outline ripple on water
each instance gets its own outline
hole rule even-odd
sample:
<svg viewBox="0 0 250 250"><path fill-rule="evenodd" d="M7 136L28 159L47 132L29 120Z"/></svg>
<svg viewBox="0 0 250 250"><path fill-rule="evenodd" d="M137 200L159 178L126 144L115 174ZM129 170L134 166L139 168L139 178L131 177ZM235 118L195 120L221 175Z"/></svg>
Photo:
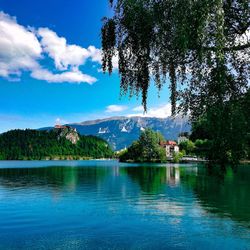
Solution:
<svg viewBox="0 0 250 250"><path fill-rule="evenodd" d="M250 243L250 226L249 202L250 183L246 181L246 176L250 177L250 169L241 176L241 169L232 177L224 176L224 182L218 182L217 177L202 167L183 167L176 165L172 168L154 165L145 167L139 166L127 167L126 165L118 166L116 162L104 162L102 168L102 162L94 163L90 166L75 162L72 166L34 167L27 167L23 161L22 168L16 168L5 170L2 165L0 172L0 249L146 249L249 249Z"/></svg>

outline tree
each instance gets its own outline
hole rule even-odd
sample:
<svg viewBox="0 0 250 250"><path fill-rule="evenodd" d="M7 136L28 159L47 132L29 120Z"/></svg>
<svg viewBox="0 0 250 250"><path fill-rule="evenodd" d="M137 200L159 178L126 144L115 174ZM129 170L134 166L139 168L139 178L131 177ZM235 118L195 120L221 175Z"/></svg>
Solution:
<svg viewBox="0 0 250 250"><path fill-rule="evenodd" d="M164 148L160 147L160 142L163 141L163 137L159 132L155 132L151 129L147 128L141 134L138 140L138 141L133 142L131 146L121 155L120 156L120 160L123 161L132 160L136 162L147 162L162 161L166 161L166 153Z"/></svg>
<svg viewBox="0 0 250 250"><path fill-rule="evenodd" d="M191 140L188 140L181 142L179 146L180 146L180 150L184 150L186 153L186 154L190 155L188 154L193 154L195 150L195 145Z"/></svg>
<svg viewBox="0 0 250 250"><path fill-rule="evenodd" d="M112 150L106 141L100 138L92 136L84 136L78 135L79 141L75 144L74 144L66 138L66 131L55 130L47 131L40 131L27 129L25 130L14 130L6 132L0 135L0 159L5 160L19 160L28 159L32 160L35 159L39 160L41 159L45 159L49 157L52 159L57 158L73 158L77 159L82 158L109 158L113 156Z"/></svg>
<svg viewBox="0 0 250 250"><path fill-rule="evenodd" d="M119 71L121 78L121 93L128 93L132 95L142 95L142 103L146 112L147 106L147 92L152 78L159 90L166 81L166 77L170 77L170 83L172 110L173 116L177 112L187 113L189 110L191 122L197 122L205 113L209 121L216 129L213 134L214 140L214 153L218 149L222 149L228 141L228 137L224 132L224 125L231 120L225 121L224 117L228 111L228 102L237 103L249 88L249 78L250 66L249 62L250 54L249 30L250 24L250 0L126 0L118 0L114 2L110 0L114 13L113 18L104 18L102 30L103 64L103 70L112 73L112 58L118 55L119 63ZM219 153L225 158L225 150ZM230 125L233 132L235 127Z"/></svg>
<svg viewBox="0 0 250 250"><path fill-rule="evenodd" d="M212 112L201 117L200 120L193 124L190 139L195 141L195 146L198 146L201 152L206 153L206 156L213 160L218 159L222 162L231 161L229 162L237 163L238 159L250 157L249 151L250 145L250 119L249 115L250 97L250 91L248 91L243 97L236 101L229 101L224 104L225 111L221 119L217 120L215 119L217 116L216 109ZM200 139L203 139L204 145L201 146ZM218 130L218 126L222 128L221 130Z"/></svg>
<svg viewBox="0 0 250 250"><path fill-rule="evenodd" d="M151 129L147 128L146 130L142 132L139 138L139 143L142 150L142 158L145 159L147 160L145 161L149 161L152 159L160 159L161 157L161 148L159 145L162 140L163 136L158 132L155 132Z"/></svg>
<svg viewBox="0 0 250 250"><path fill-rule="evenodd" d="M195 155L196 155L203 158L206 157L208 157L209 153L209 149L210 147L211 141L206 139L205 140L197 139L195 142L195 149L194 151Z"/></svg>
<svg viewBox="0 0 250 250"><path fill-rule="evenodd" d="M182 152L174 153L173 156L173 162L175 163L179 163L182 158L183 158L184 154L183 152L185 151L180 151Z"/></svg>

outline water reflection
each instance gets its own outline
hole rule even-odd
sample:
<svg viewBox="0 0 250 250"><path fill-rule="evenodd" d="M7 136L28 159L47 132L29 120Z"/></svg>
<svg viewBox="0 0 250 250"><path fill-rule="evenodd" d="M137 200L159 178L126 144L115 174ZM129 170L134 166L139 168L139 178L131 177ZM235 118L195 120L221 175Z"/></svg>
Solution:
<svg viewBox="0 0 250 250"><path fill-rule="evenodd" d="M162 229L162 241L165 240L163 231L176 230L181 234L183 230L191 233L197 234L196 228L205 234L211 231L215 235L216 227L221 226L221 220L215 220L226 218L243 226L247 229L250 224L250 201L249 197L250 191L250 166L241 166L235 171L229 168L225 170L195 165L191 166L173 165L159 166L155 165L149 166L137 165L133 166L121 165L117 162L110 164L106 162L103 166L93 164L82 166L58 166L34 168L29 167L17 168L0 168L0 216L7 218L5 222L8 226L19 207L19 212L26 211L34 213L34 218L41 216L41 225L50 212L56 219L55 224L59 222L57 230L67 227L73 223L74 227L83 228L89 217L93 222L88 222L89 229L99 232L95 226L101 223L107 227L109 223L116 223L112 230L124 230L124 234L129 230L143 230L144 225L148 230L155 226L158 230ZM38 202L31 208L26 208L25 202L30 201L31 197ZM57 210L49 202L50 197L53 202L58 204ZM49 220L42 229L52 228ZM12 206L14 200L17 207ZM183 237L189 237L184 232ZM146 222L152 224L142 224Z"/></svg>
<svg viewBox="0 0 250 250"><path fill-rule="evenodd" d="M110 169L104 168L100 168L88 167L79 169L75 167L66 167L54 166L56 167L34 168L30 168L0 169L0 185L5 186L11 188L15 188L21 187L25 188L34 187L39 187L44 188L51 187L60 188L67 187L73 190L78 186L84 183L95 186L100 180L106 176L104 175L110 174Z"/></svg>
<svg viewBox="0 0 250 250"><path fill-rule="evenodd" d="M118 178L121 176L131 179L133 183L137 183L142 192L150 194L160 194L165 192L167 186L172 187L176 187L181 186L191 190L197 197L201 205L206 209L213 213L218 213L221 215L228 215L237 220L249 223L250 213L250 201L249 197L250 191L250 170L248 166L240 166L235 173L230 167L224 171L217 168L208 168L195 166L191 167L170 166L166 167L145 167L141 166L133 167L119 167L118 165L113 167L86 167L82 168L72 167L56 167L34 168L0 169L0 185L6 188L27 188L38 187L42 189L53 189L59 192L63 192L64 188L72 192L84 186L95 189L99 186L103 184L105 179L111 180L110 178ZM123 194L126 187L131 183L123 180Z"/></svg>
<svg viewBox="0 0 250 250"><path fill-rule="evenodd" d="M191 188L203 208L212 213L222 216L230 217L234 220L241 222L250 227L250 167L242 165L238 167L235 172L232 168L222 169L217 167L203 168L198 168L197 177L190 173L186 173L182 175L181 180L184 186Z"/></svg>

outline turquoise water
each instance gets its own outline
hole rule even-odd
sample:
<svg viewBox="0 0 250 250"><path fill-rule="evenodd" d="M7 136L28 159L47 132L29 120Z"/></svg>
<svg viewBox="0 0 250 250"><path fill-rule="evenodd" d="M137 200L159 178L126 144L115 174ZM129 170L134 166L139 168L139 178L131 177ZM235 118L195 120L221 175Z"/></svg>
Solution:
<svg viewBox="0 0 250 250"><path fill-rule="evenodd" d="M250 249L250 166L240 166L235 172L230 169L223 171L217 168L208 169L203 166L193 165L172 165L168 164L152 165L121 164L115 161L44 161L22 162L17 161L9 162L1 161L0 166L0 249L119 249Z"/></svg>

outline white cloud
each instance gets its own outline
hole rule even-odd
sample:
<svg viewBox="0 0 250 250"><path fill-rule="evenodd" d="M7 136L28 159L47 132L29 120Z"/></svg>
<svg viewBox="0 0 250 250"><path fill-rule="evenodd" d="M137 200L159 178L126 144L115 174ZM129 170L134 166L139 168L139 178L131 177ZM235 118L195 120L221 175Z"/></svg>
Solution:
<svg viewBox="0 0 250 250"><path fill-rule="evenodd" d="M8 77L12 75L20 76L22 70L31 70L38 66L37 60L41 55L42 49L38 40L36 36L29 30L18 24L17 25L16 19L8 15L3 12L0 12L0 72L0 76L4 77Z"/></svg>
<svg viewBox="0 0 250 250"><path fill-rule="evenodd" d="M144 115L151 117L164 118L171 116L171 105L170 103L166 103L168 104L161 105L157 107L149 108L148 112Z"/></svg>
<svg viewBox="0 0 250 250"><path fill-rule="evenodd" d="M56 68L60 70L66 70L69 68L79 67L79 66L84 64L87 59L89 59L93 62L95 62L101 65L102 63L102 50L95 47L96 46L90 45L87 49L81 47L77 45L69 45L64 37L60 37L53 31L47 28L38 28L38 34L41 38L41 44L44 51L48 53L48 54L54 61ZM118 69L118 57L116 54L113 58L113 65L114 69Z"/></svg>
<svg viewBox="0 0 250 250"><path fill-rule="evenodd" d="M88 48L89 56L93 62L98 62L96 63L102 64L102 50L97 48L94 46L89 46Z"/></svg>
<svg viewBox="0 0 250 250"><path fill-rule="evenodd" d="M106 107L106 111L104 112L108 113L121 112L127 110L128 108L127 106L119 105L110 105Z"/></svg>
<svg viewBox="0 0 250 250"><path fill-rule="evenodd" d="M37 31L35 28L25 27L17 23L16 19L3 12L0 12L0 77L4 77L10 80L17 80L21 75L23 71L27 71L31 73L31 77L37 79L55 83L65 82L74 83L87 83L91 84L97 80L97 79L80 71L79 67L85 63L87 59L88 59L101 65L101 50L96 48L93 45L86 48L73 44L69 45L64 37L60 37L53 31L47 28L39 28ZM55 67L52 71L41 66L45 58L49 57L53 59Z"/></svg>
<svg viewBox="0 0 250 250"><path fill-rule="evenodd" d="M67 71L62 73L54 74L49 71L45 69L35 69L31 74L32 77L39 80L44 80L51 83L59 83L63 82L74 83L80 83L85 82L91 84L97 81L97 79L93 77L82 73L81 71L77 70L71 71Z"/></svg>
<svg viewBox="0 0 250 250"><path fill-rule="evenodd" d="M139 105L141 106L138 106L132 109L132 111L139 112L143 112L144 110L143 106Z"/></svg>
<svg viewBox="0 0 250 250"><path fill-rule="evenodd" d="M101 65L102 63L102 50L94 47L95 46L90 46L88 47L89 55L90 59L94 62L96 62ZM112 63L113 67L114 70L118 69L119 65L118 64L118 54L117 51L112 59ZM99 67L98 72L102 72L102 69L100 68Z"/></svg>
<svg viewBox="0 0 250 250"><path fill-rule="evenodd" d="M127 113L129 112L129 110L128 106L120 105L111 105L107 106L105 112L107 113L111 113L127 111L126 114L127 112L126 116L131 117L136 116L147 117L166 118L170 116L171 116L171 104L169 103L165 103L167 104L163 104L153 107L147 109L149 110L145 113L144 114L144 109L142 105L130 109L131 113Z"/></svg>
<svg viewBox="0 0 250 250"><path fill-rule="evenodd" d="M161 105L160 106L152 107L148 109L147 113L138 113L128 114L127 116L131 117L134 116L153 117L162 118L166 118L170 116L171 116L171 104L169 103ZM139 110L141 106L134 108L133 111L141 111Z"/></svg>
<svg viewBox="0 0 250 250"><path fill-rule="evenodd" d="M119 60L117 51L115 55L112 59L112 60L113 69L118 69L119 65L118 64Z"/></svg>
<svg viewBox="0 0 250 250"><path fill-rule="evenodd" d="M67 121L58 117L58 118L55 119L55 125L60 125L69 123Z"/></svg>
<svg viewBox="0 0 250 250"><path fill-rule="evenodd" d="M70 67L78 67L83 64L84 64L85 60L90 56L90 52L88 50L77 45L68 45L66 40L64 37L60 37L53 31L47 28L39 28L38 33L41 38L41 44L43 48L44 52L48 53L48 54L54 61L56 68L60 70L66 70Z"/></svg>

